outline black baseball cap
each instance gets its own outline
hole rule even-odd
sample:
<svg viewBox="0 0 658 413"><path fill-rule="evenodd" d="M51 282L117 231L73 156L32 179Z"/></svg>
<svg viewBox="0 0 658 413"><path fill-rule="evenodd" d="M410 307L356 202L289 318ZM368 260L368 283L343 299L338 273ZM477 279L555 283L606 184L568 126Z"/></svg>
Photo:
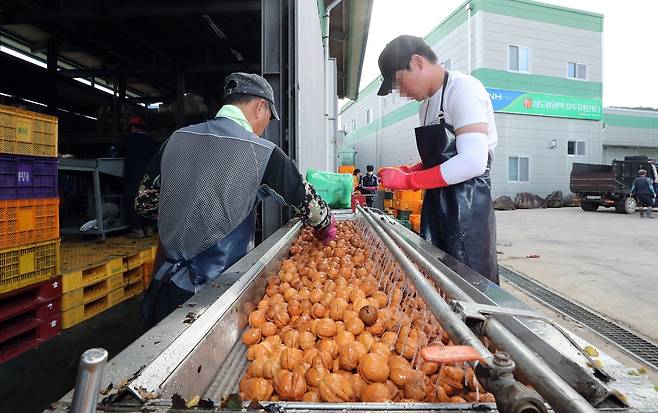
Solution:
<svg viewBox="0 0 658 413"><path fill-rule="evenodd" d="M382 96L388 95L392 91L395 78L395 74L398 70L407 69L412 55L416 54L427 55L428 51L433 53L429 47L422 38L409 35L401 35L389 42L385 47L379 56L378 63L383 80L377 95Z"/></svg>
<svg viewBox="0 0 658 413"><path fill-rule="evenodd" d="M279 116L275 108L274 99L274 93L271 86L262 76L252 73L234 72L226 77L224 84L224 98L237 93L255 96L263 98L268 101L272 116L275 120L280 120Z"/></svg>

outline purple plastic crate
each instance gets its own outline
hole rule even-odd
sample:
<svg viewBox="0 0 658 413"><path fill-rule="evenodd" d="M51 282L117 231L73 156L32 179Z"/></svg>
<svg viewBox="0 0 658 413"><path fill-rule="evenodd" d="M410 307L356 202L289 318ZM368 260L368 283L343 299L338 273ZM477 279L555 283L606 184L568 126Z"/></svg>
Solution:
<svg viewBox="0 0 658 413"><path fill-rule="evenodd" d="M58 197L58 160L53 158L7 155L0 155L0 200L23 199L48 198L54 198Z"/></svg>

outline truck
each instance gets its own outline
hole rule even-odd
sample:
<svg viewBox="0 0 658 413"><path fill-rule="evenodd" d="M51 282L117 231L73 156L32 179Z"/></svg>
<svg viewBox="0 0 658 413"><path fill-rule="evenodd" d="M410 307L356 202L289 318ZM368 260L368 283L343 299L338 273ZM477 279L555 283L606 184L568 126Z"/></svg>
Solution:
<svg viewBox="0 0 658 413"><path fill-rule="evenodd" d="M647 156L628 156L621 160L613 160L612 165L576 163L573 164L570 176L570 190L580 198L581 207L584 211L595 212L600 207L614 207L617 213L628 214L633 214L637 207L637 201L631 194L632 183L640 169L647 170L648 176L654 180L658 177L653 176L653 170Z"/></svg>

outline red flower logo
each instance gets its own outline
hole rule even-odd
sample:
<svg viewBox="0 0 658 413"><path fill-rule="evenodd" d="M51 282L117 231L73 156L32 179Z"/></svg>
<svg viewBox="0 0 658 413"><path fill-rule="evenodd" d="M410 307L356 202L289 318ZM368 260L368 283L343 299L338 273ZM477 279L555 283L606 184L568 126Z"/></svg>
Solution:
<svg viewBox="0 0 658 413"><path fill-rule="evenodd" d="M526 98L523 103L524 107L528 108L532 108L533 104L533 103L532 99L528 98Z"/></svg>

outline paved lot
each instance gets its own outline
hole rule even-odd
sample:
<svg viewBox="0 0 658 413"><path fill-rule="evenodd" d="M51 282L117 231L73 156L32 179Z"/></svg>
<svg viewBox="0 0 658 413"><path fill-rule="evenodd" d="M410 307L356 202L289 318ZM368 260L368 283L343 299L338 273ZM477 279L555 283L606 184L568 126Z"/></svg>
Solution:
<svg viewBox="0 0 658 413"><path fill-rule="evenodd" d="M658 219L641 219L638 215L621 215L605 209L598 212L586 212L578 208L501 211L496 213L498 241L499 262L538 281L583 305L593 309L658 342ZM527 258L527 254L537 254L541 258Z"/></svg>

